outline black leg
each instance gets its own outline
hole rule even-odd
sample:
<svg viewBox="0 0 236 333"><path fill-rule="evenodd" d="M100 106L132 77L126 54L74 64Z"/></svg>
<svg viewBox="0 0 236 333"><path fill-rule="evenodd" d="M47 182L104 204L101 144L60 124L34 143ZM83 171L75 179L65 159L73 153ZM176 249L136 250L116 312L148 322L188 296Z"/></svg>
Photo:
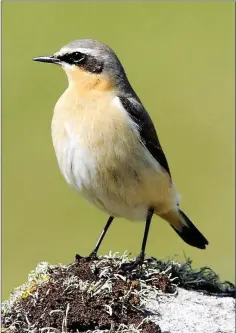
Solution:
<svg viewBox="0 0 236 333"><path fill-rule="evenodd" d="M146 222L144 234L143 239L141 251L140 256L145 257L145 251L148 235L149 231L152 218L154 211L153 207L152 209L151 207L148 211Z"/></svg>
<svg viewBox="0 0 236 333"><path fill-rule="evenodd" d="M92 251L88 257L81 257L80 255L76 254L76 259L78 260L83 258L92 259L96 258L97 257L97 253L100 246L111 224L114 218L113 216L110 216L100 236L93 251Z"/></svg>
<svg viewBox="0 0 236 333"><path fill-rule="evenodd" d="M144 260L145 255L145 251L148 235L152 218L154 211L153 207L152 209L151 207L148 211L145 228L144 233L141 250L140 254L139 254L134 262L126 264L123 264L121 268L124 271L130 271L137 267L137 266L142 264Z"/></svg>
<svg viewBox="0 0 236 333"><path fill-rule="evenodd" d="M110 226L113 221L114 217L112 216L110 216L100 236L98 240L94 249L89 256L94 257L94 256L96 257L98 250Z"/></svg>

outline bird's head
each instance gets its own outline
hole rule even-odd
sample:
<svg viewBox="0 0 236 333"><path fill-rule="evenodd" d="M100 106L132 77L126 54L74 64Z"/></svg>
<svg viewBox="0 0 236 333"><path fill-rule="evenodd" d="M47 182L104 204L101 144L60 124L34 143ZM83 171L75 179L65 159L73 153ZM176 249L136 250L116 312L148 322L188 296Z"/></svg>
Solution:
<svg viewBox="0 0 236 333"><path fill-rule="evenodd" d="M123 68L118 58L111 48L104 44L98 41L90 39L80 39L72 42L64 46L57 52L52 55L34 58L35 61L50 63L60 65L66 72L70 84L74 84L86 86L88 89L100 86L110 88L118 88L126 84L127 84L127 78Z"/></svg>

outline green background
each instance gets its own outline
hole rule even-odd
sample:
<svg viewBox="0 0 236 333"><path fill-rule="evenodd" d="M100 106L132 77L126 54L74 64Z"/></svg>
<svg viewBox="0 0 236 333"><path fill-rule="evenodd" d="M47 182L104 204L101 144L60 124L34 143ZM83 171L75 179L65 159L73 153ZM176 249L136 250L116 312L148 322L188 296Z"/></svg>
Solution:
<svg viewBox="0 0 236 333"><path fill-rule="evenodd" d="M74 39L85 38L98 39L113 47L124 65L131 83L152 117L159 134L162 145L166 153L173 177L182 196L181 207L208 239L211 245L204 252L186 245L164 221L154 216L146 254L162 258L173 257L176 253L181 260L184 253L192 258L195 267L206 265L217 271L222 279L234 280L234 3L212 2L100 3L64 2L5 2L1 5L3 10L2 43L2 167L3 267L3 298L7 297L12 289L25 281L28 273L40 261L68 263L72 261L76 252L85 255L91 251L108 216L86 202L73 190L67 186L58 168L51 141L50 129L53 107L68 84L65 75L58 66L32 62L33 57L50 54ZM109 250L122 252L126 249L136 255L140 248L144 224L117 219L111 228L100 250L100 254L107 254Z"/></svg>

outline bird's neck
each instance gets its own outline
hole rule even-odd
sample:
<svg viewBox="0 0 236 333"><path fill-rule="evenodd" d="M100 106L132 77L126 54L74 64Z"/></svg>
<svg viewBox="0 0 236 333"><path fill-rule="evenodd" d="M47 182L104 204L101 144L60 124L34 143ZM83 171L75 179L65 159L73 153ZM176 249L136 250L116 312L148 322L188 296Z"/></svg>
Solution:
<svg viewBox="0 0 236 333"><path fill-rule="evenodd" d="M80 94L100 94L106 92L111 92L114 90L114 86L112 82L106 77L104 75L91 73L77 67L73 68L66 68L65 71L68 79L69 85L69 89L74 91Z"/></svg>

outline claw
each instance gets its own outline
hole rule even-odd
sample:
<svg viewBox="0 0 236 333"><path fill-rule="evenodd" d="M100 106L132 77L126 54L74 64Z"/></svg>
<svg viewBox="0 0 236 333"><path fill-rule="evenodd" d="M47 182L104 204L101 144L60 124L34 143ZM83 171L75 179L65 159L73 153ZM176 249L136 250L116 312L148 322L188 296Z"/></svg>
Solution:
<svg viewBox="0 0 236 333"><path fill-rule="evenodd" d="M88 261L89 261L93 260L98 259L97 254L94 252L93 252L88 256L82 256L78 254L75 255L75 261L78 261L84 259Z"/></svg>
<svg viewBox="0 0 236 333"><path fill-rule="evenodd" d="M120 268L121 272L130 272L136 268L138 266L140 266L141 267L144 260L144 255L140 254L140 255L136 257L135 261L134 261L130 263L126 263L122 264Z"/></svg>

